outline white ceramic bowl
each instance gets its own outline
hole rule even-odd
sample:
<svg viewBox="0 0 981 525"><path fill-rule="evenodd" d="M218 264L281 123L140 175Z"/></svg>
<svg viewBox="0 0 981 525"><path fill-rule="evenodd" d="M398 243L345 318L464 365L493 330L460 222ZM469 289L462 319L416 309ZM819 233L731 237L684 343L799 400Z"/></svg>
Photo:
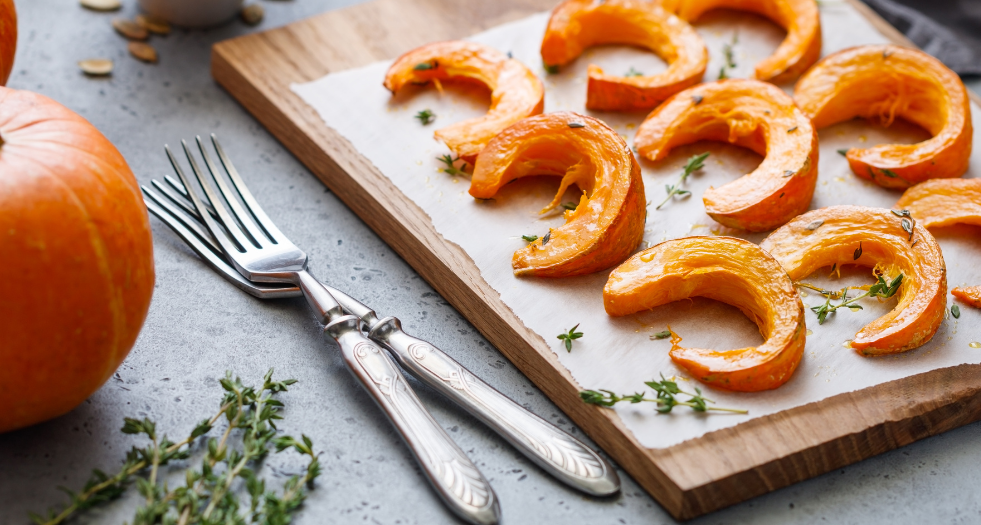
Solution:
<svg viewBox="0 0 981 525"><path fill-rule="evenodd" d="M190 28L203 28L219 25L228 21L238 14L244 0L139 0L140 7L149 14L167 21L175 25Z"/></svg>

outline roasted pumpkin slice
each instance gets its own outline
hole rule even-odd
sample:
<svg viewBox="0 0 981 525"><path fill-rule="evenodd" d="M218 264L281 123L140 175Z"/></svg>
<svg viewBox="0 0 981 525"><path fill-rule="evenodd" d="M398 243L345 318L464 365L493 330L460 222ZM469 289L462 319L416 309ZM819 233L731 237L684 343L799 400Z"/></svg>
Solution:
<svg viewBox="0 0 981 525"><path fill-rule="evenodd" d="M976 308L981 308L981 286L974 286L972 287L954 288L951 293L959 299Z"/></svg>
<svg viewBox="0 0 981 525"><path fill-rule="evenodd" d="M472 164L483 147L503 129L526 117L542 113L544 105L544 86L532 71L519 62L486 45L467 41L447 41L429 44L408 52L395 60L385 76L384 86L394 94L408 84L416 84L449 80L475 81L484 85L491 90L491 103L487 114L481 117L460 122L436 131L434 136L445 143L456 155Z"/></svg>
<svg viewBox="0 0 981 525"><path fill-rule="evenodd" d="M961 223L977 225L981 226L981 178L963 179L933 179L907 189L897 203L897 208L909 210L914 218L925 227L946 226Z"/></svg>
<svg viewBox="0 0 981 525"><path fill-rule="evenodd" d="M825 57L801 78L795 87L794 98L802 110L810 116L818 129L857 117L875 120L886 126L899 117L918 125L934 136L930 139L916 144L886 144L864 149L852 148L845 153L851 168L857 176L870 180L883 187L905 188L929 179L960 177L967 169L972 147L972 126L969 97L959 76L934 58L920 51L893 45L869 45L850 48Z"/></svg>
<svg viewBox="0 0 981 525"><path fill-rule="evenodd" d="M787 30L787 36L771 56L758 63L755 67L755 79L779 83L793 81L820 58L822 42L821 35L820 17L817 3L813 0L661 0L662 7L683 19L692 22L696 20L704 13L712 9L721 8L748 11L764 16Z"/></svg>
<svg viewBox="0 0 981 525"><path fill-rule="evenodd" d="M853 206L832 206L811 211L800 216L773 232L761 243L761 247L769 252L783 265L791 279L799 281L823 266L855 264L865 266L878 266L884 275L894 279L900 272L903 276L897 296L898 304L892 311L862 328L856 335L850 346L863 355L874 355L898 353L921 346L932 338L943 320L946 302L946 268L939 245L927 229L917 225L907 229L901 217L887 209Z"/></svg>
<svg viewBox="0 0 981 525"><path fill-rule="evenodd" d="M674 147L702 140L711 140L727 142L753 150L766 158L756 170L716 189L708 189L702 197L707 213L715 220L727 226L753 231L767 231L808 210L817 180L818 156L818 136L809 118L798 109L791 98L774 85L754 80L733 79L700 84L679 93L654 110L639 127L634 142L640 155L652 161L663 159Z"/></svg>
<svg viewBox="0 0 981 525"><path fill-rule="evenodd" d="M777 388L790 378L802 358L806 337L803 306L793 282L778 262L769 254L753 243L738 238L697 236L666 241L633 256L613 271L604 289L604 305L609 316L622 316L691 297L702 296L736 306L758 325L765 342L760 346L724 351L673 346L670 355L674 362L702 381L720 388L737 391L757 391Z"/></svg>
<svg viewBox="0 0 981 525"><path fill-rule="evenodd" d="M606 74L596 65L589 65L586 107L591 110L616 111L649 110L677 92L701 81L708 62L708 53L701 38L690 25L651 2L644 0L610 0L603 2L592 0L567 0L553 10L542 42L541 53L544 63L550 66L560 66L575 61L587 47L603 44L624 44L649 49L670 64L666 71L656 75L626 77Z"/></svg>
<svg viewBox="0 0 981 525"><path fill-rule="evenodd" d="M563 177L554 200L541 212L546 212L556 207L567 188L574 184L584 193L575 209L564 211L566 223L514 253L512 264L515 275L532 275L542 277L563 277L590 273L608 268L621 262L631 254L642 240L645 220L645 195L640 168L628 146L620 136L600 120L570 112L559 112L530 117L508 128L492 140L478 158L472 178L470 194L481 199L491 198L505 185L519 178L534 175L553 175Z"/></svg>

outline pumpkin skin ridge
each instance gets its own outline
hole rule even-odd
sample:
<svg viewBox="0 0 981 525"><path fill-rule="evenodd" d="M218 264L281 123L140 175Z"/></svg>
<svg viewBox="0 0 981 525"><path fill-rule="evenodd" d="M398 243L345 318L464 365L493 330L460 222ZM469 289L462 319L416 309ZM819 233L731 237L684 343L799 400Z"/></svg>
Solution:
<svg viewBox="0 0 981 525"><path fill-rule="evenodd" d="M901 219L887 209L840 205L810 211L794 219L765 238L760 245L779 261L793 280L803 279L821 267L837 265L883 266L888 276L894 277L897 269L905 275L897 295L899 301L893 310L864 326L856 335L851 345L860 355L871 356L899 353L922 346L934 336L944 318L946 307L946 268L939 244L925 228L915 226L912 242L901 226ZM853 253L861 245L862 255L856 260ZM819 222L818 226L808 229Z"/></svg>
<svg viewBox="0 0 981 525"><path fill-rule="evenodd" d="M772 84L754 80L730 79L700 84L676 94L653 111L638 128L634 141L639 155L655 162L664 159L675 147L703 140L725 142L750 149L763 156L764 160L755 170L719 187L706 190L702 197L707 212L714 220L726 226L756 232L770 230L808 210L816 186L819 155L817 132L806 115L798 109L791 98Z"/></svg>
<svg viewBox="0 0 981 525"><path fill-rule="evenodd" d="M636 0L611 0L601 3L590 0L567 0L553 9L541 46L541 55L544 63L553 66L561 66L573 62L589 47L605 44L619 44L635 46L652 52L668 62L668 69L660 74L628 77L607 74L598 66L590 64L588 68L586 109L600 111L626 111L649 110L677 92L701 81L708 63L708 52L700 36L686 22L662 9L654 3Z"/></svg>
<svg viewBox="0 0 981 525"><path fill-rule="evenodd" d="M550 230L550 242L545 246L541 238L514 252L512 263L515 275L556 278L592 273L614 266L628 257L642 240L646 208L646 200L640 168L628 146L616 132L597 119L571 112L558 112L529 117L508 128L492 140L478 158L471 181L470 194L479 199L492 198L505 184L522 177L537 175L563 176L559 190L543 213L557 206L566 188L574 183L584 192L576 211L565 211L566 224ZM570 128L570 123L584 125Z"/></svg>
<svg viewBox="0 0 981 525"><path fill-rule="evenodd" d="M951 292L954 296L970 306L981 309L981 286L973 286L969 287L960 287L954 288Z"/></svg>
<svg viewBox="0 0 981 525"><path fill-rule="evenodd" d="M526 117L541 114L544 108L544 86L535 74L522 63L489 46L470 41L457 40L430 43L407 52L395 60L386 73L383 85L394 95L408 83L425 83L442 80L476 81L491 89L491 103L487 113L483 116L455 123L435 131L434 137L443 142L460 158L471 164L488 141L505 128ZM423 63L430 64L431 68L417 71L416 66Z"/></svg>
<svg viewBox="0 0 981 525"><path fill-rule="evenodd" d="M770 56L757 63L754 69L754 79L779 84L792 81L810 68L820 57L822 46L822 35L819 10L814 0L661 0L661 6L666 10L676 14L681 18L690 22L697 21L705 12L721 8L753 12L769 19L787 31L787 36Z"/></svg>
<svg viewBox="0 0 981 525"><path fill-rule="evenodd" d="M18 33L16 8L13 0L0 0L0 86L4 86L12 73L17 44Z"/></svg>
<svg viewBox="0 0 981 525"><path fill-rule="evenodd" d="M973 145L973 127L968 94L960 78L939 61L922 51L889 44L851 47L825 57L803 76L795 87L794 97L801 109L812 118L816 127L821 128L856 117L879 121L887 127L898 116L924 128L932 137L916 144L882 144L867 148L850 148L846 154L851 170L855 175L887 188L906 188L929 179L961 177L967 170Z"/></svg>
<svg viewBox="0 0 981 525"><path fill-rule="evenodd" d="M2 360L14 367L29 367L13 381L0 370L0 389L12 405L0 419L0 432L23 427L69 412L103 384L129 353L147 316L154 283L152 240L148 215L136 188L137 183L123 157L102 134L83 118L44 96L0 87L0 128L5 142L0 146L0 167L13 176L0 185L0 202L14 203L7 211L28 210L23 214L0 221L21 231L9 241L8 250L32 242L43 251L32 247L23 251L44 256L32 261L27 272L16 271L33 284L1 286L10 293L25 294L20 309L42 309L32 314L35 319L9 333L11 345L29 344L24 349L7 347ZM70 279L55 295L31 275L46 275L52 284ZM55 325L24 340L25 334L34 324ZM42 344L42 355L29 355L24 352ZM19 268L11 258L6 257L5 269ZM39 392L31 382L37 378L44 386ZM9 324L18 312L3 315ZM43 356L49 362L38 365L34 362ZM58 271L49 270L48 264L57 264Z"/></svg>
<svg viewBox="0 0 981 525"><path fill-rule="evenodd" d="M695 296L705 297L735 306L757 325L765 342L758 346L722 351L679 346L680 336L672 339L671 359L702 382L726 390L752 392L777 388L790 379L802 359L806 340L803 305L793 283L778 262L764 250L749 241L730 237L691 236L663 242L634 255L614 270L604 288L604 307L610 316L623 316Z"/></svg>

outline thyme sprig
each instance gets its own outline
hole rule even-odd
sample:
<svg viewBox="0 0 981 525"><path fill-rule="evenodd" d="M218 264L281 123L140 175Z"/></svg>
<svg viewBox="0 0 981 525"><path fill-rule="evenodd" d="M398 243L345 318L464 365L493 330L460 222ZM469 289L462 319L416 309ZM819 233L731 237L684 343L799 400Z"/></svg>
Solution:
<svg viewBox="0 0 981 525"><path fill-rule="evenodd" d="M909 234L908 241L912 241L913 237L916 220L912 216L910 211L906 209L901 210L890 210L894 215L901 218L901 228Z"/></svg>
<svg viewBox="0 0 981 525"><path fill-rule="evenodd" d="M525 241L531 243L537 240L539 236L535 235L522 235L521 238Z"/></svg>
<svg viewBox="0 0 981 525"><path fill-rule="evenodd" d="M218 410L213 416L200 422L185 439L175 443L158 433L155 423L148 418L139 419L125 418L122 433L145 436L151 442L143 448L134 447L128 452L119 472L111 476L96 469L79 494L63 488L72 501L59 511L51 508L44 517L31 512L30 517L35 523L49 525L61 523L78 513L120 497L133 481L145 502L136 512L133 523L139 525L163 523L177 525L231 523L239 524L254 523L285 525L292 521L292 515L302 504L322 469L311 440L305 435L299 440L287 435L279 436L275 421L283 419L279 412L285 405L272 397L286 389L297 380L273 381L271 369L264 377L260 389L245 385L229 372L220 382L225 392ZM267 454L271 444L279 452L291 448L309 458L304 474L293 476L284 483L281 493L266 490L265 481L259 479L253 469ZM160 470L172 461L190 459L193 443L208 434L223 416L228 426L219 439L207 438L205 455L200 469L188 468L185 473L185 485L171 490L166 482L161 485L158 481ZM249 512L243 513L233 485L236 479L243 479L250 498ZM241 451L231 446L230 439L235 430L241 431Z"/></svg>
<svg viewBox="0 0 981 525"><path fill-rule="evenodd" d="M645 75L642 72L638 71L632 66L631 66L624 76L627 77L640 77Z"/></svg>
<svg viewBox="0 0 981 525"><path fill-rule="evenodd" d="M564 341L564 345L567 351L567 352L571 352L572 346L573 341L582 337L585 335L581 332L576 331L580 323L577 323L573 328L569 329L567 333L558 334L557 338Z"/></svg>
<svg viewBox="0 0 981 525"><path fill-rule="evenodd" d="M656 395L653 399L646 397L644 392L620 395L608 390L585 390L580 392L581 399L586 403L607 407L611 407L620 402L627 401L633 404L644 402L651 402L656 403L656 412L663 414L669 413L677 406L686 406L697 412L717 411L743 414L747 414L748 410L726 408L710 406L714 401L704 397L697 386L694 393L687 392L680 389L675 381L668 380L661 374L661 381L649 381L644 383L653 390ZM688 400L678 400L679 395L688 396Z"/></svg>
<svg viewBox="0 0 981 525"><path fill-rule="evenodd" d="M806 287L817 291L826 297L826 301L821 305L809 307L817 316L819 324L823 324L827 319L828 315L834 313L840 308L847 308L852 311L862 310L864 308L856 302L867 297L873 297L884 299L893 297L901 286L904 276L901 272L894 278L889 280L875 268L873 272L877 279L876 283L868 287L846 287L838 291L829 291L804 283L798 283L798 286ZM864 293L851 298L847 297L849 290L864 290ZM832 304L832 300L841 299L840 304Z"/></svg>
<svg viewBox="0 0 981 525"><path fill-rule="evenodd" d="M439 170L453 176L466 175L465 169L467 164L464 161L458 169L454 164L461 159L458 157L454 159L451 155L448 154L435 158L446 166Z"/></svg>
<svg viewBox="0 0 981 525"><path fill-rule="evenodd" d="M728 71L736 68L737 66L735 61L733 48L738 42L738 32L733 35L731 43L725 43L723 46L724 63L720 70L718 77L719 80L729 78Z"/></svg>
<svg viewBox="0 0 981 525"><path fill-rule="evenodd" d="M414 117L420 121L422 125L427 125L433 122L436 118L435 113L431 110L427 108L420 111L416 113Z"/></svg>
<svg viewBox="0 0 981 525"><path fill-rule="evenodd" d="M658 210L671 200L676 195L681 197L691 195L691 191L681 189L681 185L686 182L687 178L694 172L703 168L705 159L709 157L710 152L706 152L690 157L684 167L679 182L673 185L666 185L667 197L655 208Z"/></svg>

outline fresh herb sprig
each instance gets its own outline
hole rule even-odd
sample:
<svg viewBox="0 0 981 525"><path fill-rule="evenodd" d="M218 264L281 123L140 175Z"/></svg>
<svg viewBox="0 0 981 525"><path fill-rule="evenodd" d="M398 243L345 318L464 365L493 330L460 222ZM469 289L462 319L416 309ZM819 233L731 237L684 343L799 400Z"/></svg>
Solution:
<svg viewBox="0 0 981 525"><path fill-rule="evenodd" d="M645 75L642 72L638 71L632 66L631 66L624 76L627 77L640 77Z"/></svg>
<svg viewBox="0 0 981 525"><path fill-rule="evenodd" d="M436 118L435 113L431 110L427 108L420 111L416 113L414 117L420 121L422 125L427 125L433 122Z"/></svg>
<svg viewBox="0 0 981 525"><path fill-rule="evenodd" d="M628 395L620 395L608 390L585 390L580 392L581 399L586 403L607 407L611 407L620 402L627 401L633 404L644 402L652 402L656 404L655 410L662 414L670 413L676 406L686 406L697 412L717 411L744 414L748 414L747 410L717 407L708 405L715 402L704 397L697 386L694 393L687 392L680 389L675 381L667 380L661 373L661 381L649 381L644 384L653 389L656 396L652 398L645 397L645 391ZM687 396L688 400L679 400L677 396Z"/></svg>
<svg viewBox="0 0 981 525"><path fill-rule="evenodd" d="M810 308L817 316L819 324L823 324L827 319L828 315L834 313L840 308L847 308L852 311L862 310L864 308L856 302L867 297L875 297L885 299L890 298L895 295L901 286L904 278L904 274L900 273L894 278L888 281L881 273L874 271L877 281L863 293L851 298L847 296L849 290L856 289L863 289L863 287L846 287L837 292L833 291L822 290L812 285L805 286L817 291L826 297L825 303ZM830 303L834 299L840 299L842 303L836 304Z"/></svg>
<svg viewBox="0 0 981 525"><path fill-rule="evenodd" d="M460 160L458 156L455 160L450 154L435 158L446 166L439 170L453 176L466 175L465 169L467 164L464 161L458 169L455 165L456 162Z"/></svg>
<svg viewBox="0 0 981 525"><path fill-rule="evenodd" d="M720 80L729 78L728 71L736 68L737 66L735 61L733 48L738 42L738 33L734 33L731 43L725 43L723 46L724 63L719 72L718 79Z"/></svg>
<svg viewBox="0 0 981 525"><path fill-rule="evenodd" d="M111 476L96 469L79 494L63 488L72 501L59 511L50 509L45 517L32 513L30 517L35 523L49 525L61 523L80 512L120 497L133 481L145 502L136 512L133 523L138 525L162 523L180 525L203 523L255 523L285 525L292 521L292 515L303 503L321 469L312 441L305 435L299 440L287 435L278 436L275 421L283 419L279 412L285 405L272 396L288 389L296 380L273 381L271 369L264 377L260 388L245 385L229 372L220 382L225 392L218 410L213 416L200 422L185 439L175 443L159 433L153 420L125 418L122 433L145 436L151 442L143 448L134 447L129 451L119 472ZM291 448L310 458L303 474L293 476L284 483L281 493L266 489L265 481L259 479L253 469L268 453L270 445L278 452ZM186 484L170 490L166 482L159 484L160 469L172 461L190 459L192 444L209 433L223 416L228 426L219 439L207 438L206 452L200 469L188 468L185 474ZM233 489L234 481L244 479L250 502L247 513L242 513L238 496ZM231 446L230 439L236 430L241 431L241 451Z"/></svg>
<svg viewBox="0 0 981 525"><path fill-rule="evenodd" d="M675 195L680 196L689 196L691 192L681 188L682 185L692 173L703 168L705 159L709 158L710 152L706 152L690 157L684 167L683 172L678 183L671 185L666 185L667 197L655 208L658 210L671 200Z"/></svg>
<svg viewBox="0 0 981 525"><path fill-rule="evenodd" d="M534 242L539 239L537 235L522 235L521 238L525 241L530 243Z"/></svg>
<svg viewBox="0 0 981 525"><path fill-rule="evenodd" d="M582 337L585 335L581 332L575 331L578 329L579 323L578 323L566 333L559 334L557 338L564 341L564 345L567 351L567 352L571 352L572 346L573 341Z"/></svg>

